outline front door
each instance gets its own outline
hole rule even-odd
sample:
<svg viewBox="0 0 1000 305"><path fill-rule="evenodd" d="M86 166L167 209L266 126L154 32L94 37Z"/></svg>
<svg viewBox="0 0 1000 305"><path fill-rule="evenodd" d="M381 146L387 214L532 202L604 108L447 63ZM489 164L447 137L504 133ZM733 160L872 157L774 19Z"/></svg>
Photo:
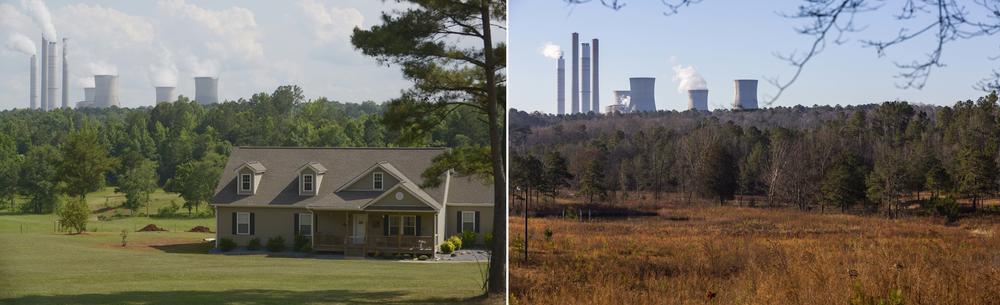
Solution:
<svg viewBox="0 0 1000 305"><path fill-rule="evenodd" d="M352 240L354 244L363 244L365 241L366 231L367 225L366 227L367 214L353 214L353 233Z"/></svg>

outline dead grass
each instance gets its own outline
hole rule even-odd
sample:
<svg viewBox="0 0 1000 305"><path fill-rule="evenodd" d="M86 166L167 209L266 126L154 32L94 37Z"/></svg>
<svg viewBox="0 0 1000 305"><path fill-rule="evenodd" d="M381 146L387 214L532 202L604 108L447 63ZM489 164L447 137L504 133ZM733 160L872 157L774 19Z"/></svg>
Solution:
<svg viewBox="0 0 1000 305"><path fill-rule="evenodd" d="M910 218L898 220L837 214L733 207L672 207L659 210L659 216L587 222L546 218L529 218L529 260L525 261L514 242L523 238L524 218L511 216L511 258L510 281L513 304L849 304L858 292L876 298L885 298L894 289L900 289L906 304L1000 304L1000 238L994 234L999 227L995 219L964 219L960 226L944 226L942 220L933 218ZM554 231L551 240L544 238L545 227Z"/></svg>

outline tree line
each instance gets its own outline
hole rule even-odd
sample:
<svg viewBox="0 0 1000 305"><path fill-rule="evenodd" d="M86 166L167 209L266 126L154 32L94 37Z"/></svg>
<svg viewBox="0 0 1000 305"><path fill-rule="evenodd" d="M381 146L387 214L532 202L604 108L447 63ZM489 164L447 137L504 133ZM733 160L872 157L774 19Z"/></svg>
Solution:
<svg viewBox="0 0 1000 305"><path fill-rule="evenodd" d="M482 147L488 145L487 131L474 112L458 110L429 131L415 135L387 129L384 120L387 105L369 101L361 103L343 103L322 98L305 101L302 90L296 86L282 86L270 93L258 93L246 99L205 106L181 96L176 102L159 104L154 107L91 109L60 109L48 112L19 109L0 112L0 207L27 213L49 213L55 210L62 194L80 198L108 184L125 195L124 207L134 211L148 203L149 194L157 188L180 194L188 211L196 209L210 198L227 157L233 146L355 147L433 146L440 147ZM17 196L25 197L24 203L15 205Z"/></svg>
<svg viewBox="0 0 1000 305"><path fill-rule="evenodd" d="M512 188L523 193L527 189L541 190L540 194L555 195L560 187L568 188L588 202L618 201L637 195L650 195L657 201L666 193L680 194L685 202L697 198L713 200L721 204L737 198L755 205L789 205L804 209L855 209L895 216L910 202L967 202L973 210L981 206L983 198L995 196L1000 189L1000 149L1000 121L996 91L975 100L958 101L952 107L916 105L903 101L854 106L780 107L749 111L682 112L666 111L608 116L589 114L558 116L511 110L511 158Z"/></svg>

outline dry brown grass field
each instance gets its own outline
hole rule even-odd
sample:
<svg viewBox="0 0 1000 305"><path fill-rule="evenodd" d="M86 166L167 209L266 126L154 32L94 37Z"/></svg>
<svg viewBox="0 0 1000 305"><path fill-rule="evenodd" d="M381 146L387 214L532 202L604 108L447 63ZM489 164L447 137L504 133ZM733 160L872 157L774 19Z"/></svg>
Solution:
<svg viewBox="0 0 1000 305"><path fill-rule="evenodd" d="M982 216L962 219L958 225L948 226L940 218L911 216L901 219L799 211L787 209L769 209L697 204L662 207L655 216L584 221L556 218L529 218L529 253L526 261L523 254L524 218L512 215L510 219L511 256L510 279L512 304L1000 304L1000 219ZM546 238L545 229L552 230L551 238Z"/></svg>

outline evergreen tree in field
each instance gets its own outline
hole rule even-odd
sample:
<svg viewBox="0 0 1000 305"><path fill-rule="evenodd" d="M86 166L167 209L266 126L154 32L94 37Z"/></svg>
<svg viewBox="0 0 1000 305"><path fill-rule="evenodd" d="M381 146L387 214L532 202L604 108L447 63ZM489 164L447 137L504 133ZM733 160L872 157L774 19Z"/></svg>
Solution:
<svg viewBox="0 0 1000 305"><path fill-rule="evenodd" d="M979 202L983 195L995 189L996 174L996 164L989 154L982 149L967 148L961 150L959 156L959 169L957 177L957 185L959 192L971 195L973 208L977 207Z"/></svg>
<svg viewBox="0 0 1000 305"><path fill-rule="evenodd" d="M60 170L60 175L64 183L67 195L84 198L87 193L99 190L105 184L105 175L117 166L118 160L109 155L107 147L100 139L96 130L87 128L70 133L61 149L62 155Z"/></svg>
<svg viewBox="0 0 1000 305"><path fill-rule="evenodd" d="M699 187L704 194L710 196L718 198L721 205L727 200L733 198L738 187L738 183L737 178L739 174L735 160L732 155L722 143L712 143L707 149L700 161L697 169L697 174L699 178Z"/></svg>
<svg viewBox="0 0 1000 305"><path fill-rule="evenodd" d="M15 198L19 177L20 168L23 157L17 154L14 138L5 134L0 133L0 210L6 205L12 211L15 206Z"/></svg>
<svg viewBox="0 0 1000 305"><path fill-rule="evenodd" d="M157 180L155 162L148 160L139 160L132 165L119 177L116 192L124 193L126 197L126 201L123 206L128 209L134 214L139 209L149 204L149 196L157 187Z"/></svg>
<svg viewBox="0 0 1000 305"><path fill-rule="evenodd" d="M844 153L831 168L827 171L821 186L822 198L825 203L840 207L842 211L846 211L850 206L864 199L865 195L864 172L857 157L848 153Z"/></svg>
<svg viewBox="0 0 1000 305"><path fill-rule="evenodd" d="M558 189L562 187L570 187L569 181L574 178L568 169L567 161L557 150L553 149L546 153L544 162L543 185L544 189L542 191L550 196L555 197L558 193Z"/></svg>
<svg viewBox="0 0 1000 305"><path fill-rule="evenodd" d="M933 158L928 165L928 170L924 182L926 188L932 191L931 197L937 197L941 192L951 190L953 187L953 182L950 175L937 158Z"/></svg>
<svg viewBox="0 0 1000 305"><path fill-rule="evenodd" d="M604 199L607 194L607 188L604 182L604 169L603 162L595 158L588 161L579 183L579 191L580 195L586 197L589 203L593 203L595 195L599 199Z"/></svg>
<svg viewBox="0 0 1000 305"><path fill-rule="evenodd" d="M56 206L60 190L58 186L60 181L59 168L61 157L60 153L56 147L49 145L32 146L27 153L22 164L18 188L22 195L30 197L29 203L21 208L27 212L38 214L52 212Z"/></svg>

